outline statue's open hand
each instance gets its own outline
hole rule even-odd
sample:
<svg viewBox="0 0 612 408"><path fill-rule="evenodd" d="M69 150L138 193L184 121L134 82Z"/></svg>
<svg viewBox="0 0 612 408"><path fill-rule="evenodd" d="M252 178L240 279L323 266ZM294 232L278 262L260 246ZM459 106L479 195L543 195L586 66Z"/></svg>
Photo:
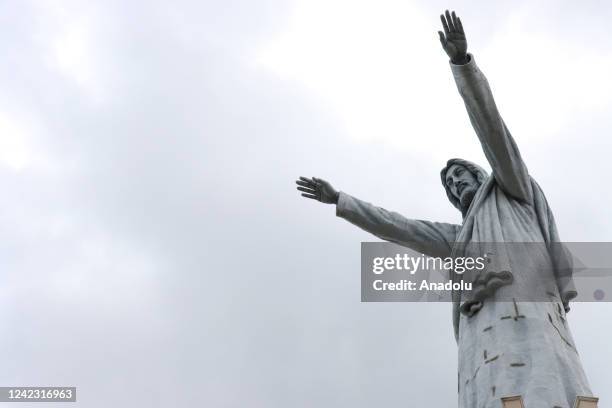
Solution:
<svg viewBox="0 0 612 408"><path fill-rule="evenodd" d="M305 177L301 177L296 182L298 190L303 192L301 195L308 198L314 199L327 204L335 204L338 202L339 192L337 191L325 180L313 177L310 179Z"/></svg>
<svg viewBox="0 0 612 408"><path fill-rule="evenodd" d="M444 32L438 31L441 43L444 50L454 64L464 64L468 62L467 51L467 42L463 27L460 18L456 16L455 12L450 13L447 9L444 15L440 15L441 21L443 26Z"/></svg>

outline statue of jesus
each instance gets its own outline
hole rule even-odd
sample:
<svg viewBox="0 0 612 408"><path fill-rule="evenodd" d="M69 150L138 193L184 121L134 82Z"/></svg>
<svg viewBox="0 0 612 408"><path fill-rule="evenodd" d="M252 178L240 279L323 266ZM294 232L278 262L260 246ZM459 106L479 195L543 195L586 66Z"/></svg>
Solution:
<svg viewBox="0 0 612 408"><path fill-rule="evenodd" d="M487 80L476 64L474 57L467 52L467 43L461 19L447 10L441 17L443 31L438 31L442 47L450 59L450 65L457 87L466 107L471 122L492 170L491 175L474 163L460 159L450 159L441 172L441 181L449 200L462 214L462 225L409 219L336 190L324 179L302 177L296 182L304 197L336 206L337 215L382 239L406 246L430 256L443 257L465 255L470 243L541 243L549 248L560 241L554 219L543 192L530 175L514 140L499 113ZM571 408L577 396L592 396L591 391L566 320L570 300L576 295L570 276L559 273L559 257L545 251L526 257L508 256L502 259L504 274L493 272L478 278L476 290L469 296L461 293L453 293L453 325L458 347L458 396L460 408L500 408L502 397L521 395L526 408ZM550 271L553 286L537 288L551 298L548 302L525 301L501 302L496 300L503 292L535 285L543 271Z"/></svg>

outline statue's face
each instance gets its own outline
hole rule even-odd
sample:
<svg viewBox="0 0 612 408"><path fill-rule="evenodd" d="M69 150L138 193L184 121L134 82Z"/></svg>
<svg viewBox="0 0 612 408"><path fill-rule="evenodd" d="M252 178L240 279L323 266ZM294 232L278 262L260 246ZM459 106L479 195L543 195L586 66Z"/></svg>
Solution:
<svg viewBox="0 0 612 408"><path fill-rule="evenodd" d="M446 184L452 193L460 202L462 207L468 208L475 194L479 187L479 184L476 176L469 171L463 166L458 164L454 164L446 171Z"/></svg>

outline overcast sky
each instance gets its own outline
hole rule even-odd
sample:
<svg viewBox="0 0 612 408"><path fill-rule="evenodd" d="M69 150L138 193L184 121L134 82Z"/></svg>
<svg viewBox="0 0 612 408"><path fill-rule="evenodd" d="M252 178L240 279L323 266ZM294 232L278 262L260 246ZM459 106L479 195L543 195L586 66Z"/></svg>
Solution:
<svg viewBox="0 0 612 408"><path fill-rule="evenodd" d="M466 1L230 0L222 1L1 1L0 180L4 193L0 203L0 313L3 386L78 386L78 407L357 407L456 406L456 346L452 331L451 304L360 303L360 241L377 240L335 216L334 208L300 198L293 182L298 175L324 177L341 190L411 217L459 223L461 215L449 204L439 181L439 170L450 156L485 162L438 40L439 12L452 6L462 18L471 52L491 83L499 109L515 138L531 173L544 189L565 241L612 241L612 193L608 187L612 124L612 48L609 41L612 6L598 8L598 2ZM568 318L594 393L606 404L612 399L608 364L612 363L610 303L575 304Z"/></svg>

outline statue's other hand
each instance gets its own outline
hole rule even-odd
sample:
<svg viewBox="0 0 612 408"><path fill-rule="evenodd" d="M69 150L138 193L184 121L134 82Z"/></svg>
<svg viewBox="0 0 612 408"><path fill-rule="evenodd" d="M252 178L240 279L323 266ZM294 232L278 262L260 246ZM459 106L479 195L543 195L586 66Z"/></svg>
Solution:
<svg viewBox="0 0 612 408"><path fill-rule="evenodd" d="M455 12L450 13L447 9L444 14L440 16L444 32L438 31L441 43L444 50L454 64L464 64L468 62L467 51L467 42L463 27L460 18L456 16Z"/></svg>
<svg viewBox="0 0 612 408"><path fill-rule="evenodd" d="M302 191L302 196L328 204L335 204L338 202L339 192L334 189L329 182L319 178L312 177L311 179L305 177L301 177L295 182L298 185L297 190Z"/></svg>

